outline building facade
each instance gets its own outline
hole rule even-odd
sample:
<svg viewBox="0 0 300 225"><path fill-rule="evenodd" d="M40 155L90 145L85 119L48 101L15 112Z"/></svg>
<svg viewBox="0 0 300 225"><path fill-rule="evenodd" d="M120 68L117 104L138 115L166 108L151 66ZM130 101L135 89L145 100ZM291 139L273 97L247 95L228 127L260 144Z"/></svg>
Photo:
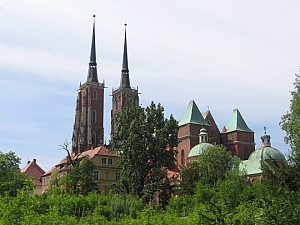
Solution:
<svg viewBox="0 0 300 225"><path fill-rule="evenodd" d="M109 190L111 184L115 183L116 181L120 179L120 173L121 167L117 165L117 161L118 157L115 153L109 151L109 149L104 146L99 147L95 148L76 154L71 154L71 160L75 161L86 157L93 162L94 166L93 176L94 180L97 185L96 189L100 192L107 194ZM66 176L70 171L72 169L72 165L68 156L58 163L48 171L41 176L42 186L42 192L45 192L48 188L51 181L51 176L54 171L57 171L58 177L59 178Z"/></svg>

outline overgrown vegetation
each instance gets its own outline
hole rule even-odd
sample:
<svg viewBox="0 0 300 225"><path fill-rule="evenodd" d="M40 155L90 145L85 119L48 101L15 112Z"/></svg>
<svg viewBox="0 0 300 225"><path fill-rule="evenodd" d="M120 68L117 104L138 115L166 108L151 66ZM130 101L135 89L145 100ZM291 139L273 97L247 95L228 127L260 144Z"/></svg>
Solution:
<svg viewBox="0 0 300 225"><path fill-rule="evenodd" d="M110 193L106 196L101 193L97 193L90 188L75 188L73 192L60 189L69 185L61 185L62 180L52 179L52 190L40 196L33 194L32 185L26 176L22 177L17 169L20 159L11 152L6 154L0 153L0 224L88 224L132 224L163 225L174 224L178 225L195 224L234 224L238 225L271 224L300 224L300 77L296 74L295 89L292 93L290 111L282 117L281 127L288 133L285 139L291 146L291 151L286 163L270 159L261 166L266 177L260 181L255 180L250 184L235 165L235 161L223 146L213 146L207 149L200 157L198 162L194 162L187 168L183 168L182 172L183 180L172 183L168 179L164 179L166 170L171 165L161 162L164 158L155 157L156 154L161 154L164 145L168 144L171 150L176 144L176 139L167 141L169 137L176 138L167 134L177 129L172 117L169 121L162 119L163 107L153 105L145 111L140 108L132 109L118 119L124 122L124 130L114 135L115 149L123 154L120 162L131 164L123 172L124 179L118 186L126 190L122 195ZM68 179L73 180L69 184L73 187L83 182L92 183L89 177L85 180L81 177L93 167L86 160L81 162ZM150 204L144 199L148 192L152 195L159 190L168 190L164 199L164 204ZM126 131L137 125L142 128L136 130L138 134L128 133L125 141ZM147 128L149 120L156 125ZM177 191L173 193L174 189L175 183ZM137 116L137 120L133 119L133 115ZM16 175L14 179L8 177Z"/></svg>
<svg viewBox="0 0 300 225"><path fill-rule="evenodd" d="M116 130L113 134L113 151L118 153L119 157L118 162L122 168L121 173L121 177L116 186L117 191L120 193L135 195L142 199L146 203L154 204L157 200L163 208L173 193L174 181L167 176L167 171L175 168L175 158L176 152L174 148L178 145L178 137L177 139L178 127L177 122L171 114L170 119L165 119L164 113L164 109L159 103L157 106L152 102L150 106L145 108L139 107L135 107L123 109L116 117Z"/></svg>

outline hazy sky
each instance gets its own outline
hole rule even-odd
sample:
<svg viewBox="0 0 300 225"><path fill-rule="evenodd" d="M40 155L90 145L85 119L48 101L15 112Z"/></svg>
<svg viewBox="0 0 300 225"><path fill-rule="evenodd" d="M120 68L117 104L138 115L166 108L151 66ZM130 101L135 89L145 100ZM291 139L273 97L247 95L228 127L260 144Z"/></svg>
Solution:
<svg viewBox="0 0 300 225"><path fill-rule="evenodd" d="M106 140L109 141L110 123L111 97L112 88L117 88L120 80L124 33L124 22L126 17L130 77L132 86L139 87L141 106L148 106L152 100L163 105L167 116L173 114L177 120L180 120L190 100L195 100L201 112L206 111L208 105L220 130L226 124L234 108L238 108L248 125L255 133L256 148L261 146L260 136L265 125L271 137L272 146L284 152L290 148L283 142L284 133L278 124L288 109L291 97L289 91L293 90L294 75L300 67L300 23L300 1L204 1L154 0L150 1L58 0L29 0L25 1L5 0L0 3L0 138L0 152L14 151L22 160L21 167L25 166L27 160L37 159L37 163L47 170L67 155L58 146L66 139L71 140L75 111L75 104L79 82L85 82L88 68L94 8L96 15L96 40L98 71L99 80L105 80L105 115L104 119Z"/></svg>

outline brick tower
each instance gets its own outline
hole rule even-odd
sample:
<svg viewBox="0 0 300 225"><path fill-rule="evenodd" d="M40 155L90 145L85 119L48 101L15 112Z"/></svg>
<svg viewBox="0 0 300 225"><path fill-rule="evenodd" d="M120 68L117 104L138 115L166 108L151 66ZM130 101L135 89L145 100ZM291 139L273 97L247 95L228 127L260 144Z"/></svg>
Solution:
<svg viewBox="0 0 300 225"><path fill-rule="evenodd" d="M207 130L208 140L209 143L220 143L220 133L217 127L210 111L203 114L202 115L195 102L191 100L182 118L177 125L179 125L178 138L180 142L177 148L178 152L177 159L177 165L182 166L186 165L187 159L190 151L195 145L199 144L199 133L202 128L204 128Z"/></svg>
<svg viewBox="0 0 300 225"><path fill-rule="evenodd" d="M130 82L128 64L127 45L126 32L126 28L127 24L125 24L125 33L124 44L123 57L121 75L120 85L117 89L113 90L112 91L112 100L111 121L111 136L114 131L115 131L116 127L115 120L116 115L123 109L127 107L129 108L131 107L135 107L139 106L139 101L138 90L133 88L130 86Z"/></svg>
<svg viewBox="0 0 300 225"><path fill-rule="evenodd" d="M91 146L98 146L103 144L104 131L103 124L104 100L104 83L98 83L97 67L96 58L95 33L95 20L94 18L93 28L91 48L90 59L88 73L86 82L84 84L80 85L77 100L76 107L76 111L73 135L72 140L72 153L79 153L87 150L91 148ZM93 17L95 18L95 14Z"/></svg>
<svg viewBox="0 0 300 225"><path fill-rule="evenodd" d="M254 133L247 125L241 114L238 109L234 109L227 124L223 129L221 134L222 144L225 145L230 152L238 157L242 160L246 160L249 156L255 149L254 137Z"/></svg>

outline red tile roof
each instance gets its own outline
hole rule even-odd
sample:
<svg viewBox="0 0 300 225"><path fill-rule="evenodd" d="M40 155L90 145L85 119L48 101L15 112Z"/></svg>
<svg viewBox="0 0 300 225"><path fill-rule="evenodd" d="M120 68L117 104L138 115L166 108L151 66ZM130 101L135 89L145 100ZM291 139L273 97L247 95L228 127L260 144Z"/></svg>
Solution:
<svg viewBox="0 0 300 225"><path fill-rule="evenodd" d="M83 157L88 156L90 160L91 159L93 158L97 155L106 156L117 157L117 154L110 152L110 150L104 146L100 146L90 150L85 151L76 155L77 156L71 156L72 160L79 159ZM53 170L59 167L60 172L61 171L70 169L70 165L66 165L67 161L67 158L65 158L57 164L48 171L42 175L44 176L52 174Z"/></svg>
<svg viewBox="0 0 300 225"><path fill-rule="evenodd" d="M29 160L28 163L25 167L21 169L21 173L22 172L26 173L34 178L34 183L37 185L41 185L41 183L38 178L39 178L46 172L36 163L36 159L34 159L30 162Z"/></svg>
<svg viewBox="0 0 300 225"><path fill-rule="evenodd" d="M180 172L180 169L176 166L173 170L169 170L167 171L167 175L169 179L177 177Z"/></svg>

